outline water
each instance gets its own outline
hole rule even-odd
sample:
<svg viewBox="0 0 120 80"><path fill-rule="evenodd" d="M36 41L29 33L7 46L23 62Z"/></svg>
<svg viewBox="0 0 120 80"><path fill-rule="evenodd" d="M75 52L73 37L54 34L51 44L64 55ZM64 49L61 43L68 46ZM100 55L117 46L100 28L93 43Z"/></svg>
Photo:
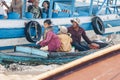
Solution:
<svg viewBox="0 0 120 80"><path fill-rule="evenodd" d="M10 66L9 64L9 68L5 68L5 66L0 65L0 80L32 80L33 76L37 76L39 74L43 73L47 71L49 71L53 69L58 67L59 66L61 65L52 64L50 65L40 65L36 66L24 65L15 64L11 64Z"/></svg>

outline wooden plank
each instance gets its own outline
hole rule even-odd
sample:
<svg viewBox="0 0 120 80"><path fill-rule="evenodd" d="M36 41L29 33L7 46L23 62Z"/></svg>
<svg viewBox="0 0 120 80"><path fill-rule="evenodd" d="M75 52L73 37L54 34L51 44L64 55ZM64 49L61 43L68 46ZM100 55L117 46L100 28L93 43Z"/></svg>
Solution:
<svg viewBox="0 0 120 80"><path fill-rule="evenodd" d="M116 27L109 28L105 28L105 34L113 32L120 32L120 26L116 26ZM92 37L90 36L96 35L94 31L92 30L88 30L90 31L86 31L87 36Z"/></svg>
<svg viewBox="0 0 120 80"><path fill-rule="evenodd" d="M22 20L20 19L18 20L0 20L0 25L1 23L0 28L23 28L25 23L26 22L32 21L30 20L38 21L42 26L45 19L31 19L31 20L23 19ZM51 19L54 25L62 25L71 24L70 20L74 18L65 18L67 19L63 18L58 18L60 19L57 18L53 18L55 19ZM103 21L114 20L120 19L120 17L116 14L108 14L110 15L105 15L99 16ZM86 16L82 17L78 17L81 21L81 25L83 23L87 23L91 22L92 17L87 17L89 16L85 17Z"/></svg>
<svg viewBox="0 0 120 80"><path fill-rule="evenodd" d="M83 65L80 65L79 67L79 65L75 68L74 69L72 68L67 71L65 71L62 73L51 77L46 79L42 79L45 80L54 80L52 79L57 80L79 80L77 79L84 80L120 80L120 69L119 71L120 67L120 60L119 62L120 58L120 49L119 51L111 52L109 55L101 57L102 58L98 58L94 60L88 62ZM87 77L85 76L86 74L87 76ZM66 74L68 75L65 75Z"/></svg>
<svg viewBox="0 0 120 80"><path fill-rule="evenodd" d="M12 20L6 19L8 20L0 20L0 29L3 28L23 28L25 25L24 26L25 22L29 22L26 20L20 20L22 19L16 20Z"/></svg>
<svg viewBox="0 0 120 80"><path fill-rule="evenodd" d="M47 58L49 53L47 51L45 52L46 51L41 51L41 50L29 47L23 46L16 46L16 51L19 52L27 53L33 55L31 54L36 55L43 56L41 57Z"/></svg>
<svg viewBox="0 0 120 80"><path fill-rule="evenodd" d="M29 47L17 46L16 45L15 51L17 52L21 52L25 53L32 54L32 49Z"/></svg>
<svg viewBox="0 0 120 80"><path fill-rule="evenodd" d="M32 64L37 63L41 64L41 62L43 58L44 57L33 55L24 55L20 53L18 53L18 55L13 54L15 55L11 54L5 53L0 53L0 63L5 63L3 64L8 63L6 64L11 63L19 63L17 62L26 63L31 63ZM16 52L16 54L17 54L17 53Z"/></svg>
<svg viewBox="0 0 120 80"><path fill-rule="evenodd" d="M11 53L4 53L2 54L14 56L24 57L28 57L35 58L33 57L38 58L43 58L43 57L36 55L27 54L22 52L15 52Z"/></svg>
<svg viewBox="0 0 120 80"><path fill-rule="evenodd" d="M32 48L32 54L37 55L39 55L47 58L49 53L50 52L45 51L42 51L38 49Z"/></svg>

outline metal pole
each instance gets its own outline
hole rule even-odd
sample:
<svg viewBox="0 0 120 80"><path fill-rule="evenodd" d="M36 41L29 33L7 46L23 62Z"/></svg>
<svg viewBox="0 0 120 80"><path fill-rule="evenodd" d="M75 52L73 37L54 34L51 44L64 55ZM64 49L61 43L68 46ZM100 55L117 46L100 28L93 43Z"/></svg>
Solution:
<svg viewBox="0 0 120 80"><path fill-rule="evenodd" d="M22 19L25 15L26 9L26 4L27 0L22 0L23 5L22 6Z"/></svg>
<svg viewBox="0 0 120 80"><path fill-rule="evenodd" d="M109 10L110 13L109 6L110 0L107 0L106 12L105 13L107 14Z"/></svg>
<svg viewBox="0 0 120 80"><path fill-rule="evenodd" d="M50 0L50 4L49 13L48 17L49 15L49 18L53 18L52 17L53 8L52 10L53 7L53 0Z"/></svg>
<svg viewBox="0 0 120 80"><path fill-rule="evenodd" d="M92 15L93 7L93 0L91 0L90 4L89 15Z"/></svg>
<svg viewBox="0 0 120 80"><path fill-rule="evenodd" d="M114 13L117 11L118 14L117 2L117 0L115 0L114 6L115 4L114 9Z"/></svg>
<svg viewBox="0 0 120 80"><path fill-rule="evenodd" d="M108 0L104 0L104 1L100 7L100 8L96 14L97 15L98 15L104 6L106 1Z"/></svg>
<svg viewBox="0 0 120 80"><path fill-rule="evenodd" d="M75 0L72 0L72 10L70 16L73 17L75 9Z"/></svg>

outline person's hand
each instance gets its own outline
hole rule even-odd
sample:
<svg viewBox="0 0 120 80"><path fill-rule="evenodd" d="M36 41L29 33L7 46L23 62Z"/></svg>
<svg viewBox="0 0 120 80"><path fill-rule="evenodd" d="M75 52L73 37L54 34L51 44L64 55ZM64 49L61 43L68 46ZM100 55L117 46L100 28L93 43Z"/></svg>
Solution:
<svg viewBox="0 0 120 80"><path fill-rule="evenodd" d="M99 49L100 48L99 44L93 43L92 43L88 46L92 49Z"/></svg>
<svg viewBox="0 0 120 80"><path fill-rule="evenodd" d="M42 39L40 39L40 40L36 42L36 45L40 43L41 41L42 43Z"/></svg>
<svg viewBox="0 0 120 80"><path fill-rule="evenodd" d="M36 45L40 43L40 41L38 41L37 40Z"/></svg>

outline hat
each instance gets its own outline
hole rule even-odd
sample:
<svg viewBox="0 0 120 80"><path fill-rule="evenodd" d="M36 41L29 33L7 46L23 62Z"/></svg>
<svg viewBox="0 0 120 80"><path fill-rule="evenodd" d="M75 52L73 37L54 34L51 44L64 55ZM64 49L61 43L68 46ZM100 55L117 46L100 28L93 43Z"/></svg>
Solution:
<svg viewBox="0 0 120 80"><path fill-rule="evenodd" d="M78 24L80 23L80 19L79 18L75 18L71 20L72 23L75 22Z"/></svg>
<svg viewBox="0 0 120 80"><path fill-rule="evenodd" d="M64 26L59 26L60 32L61 33L62 33L66 34L68 31L66 27Z"/></svg>

